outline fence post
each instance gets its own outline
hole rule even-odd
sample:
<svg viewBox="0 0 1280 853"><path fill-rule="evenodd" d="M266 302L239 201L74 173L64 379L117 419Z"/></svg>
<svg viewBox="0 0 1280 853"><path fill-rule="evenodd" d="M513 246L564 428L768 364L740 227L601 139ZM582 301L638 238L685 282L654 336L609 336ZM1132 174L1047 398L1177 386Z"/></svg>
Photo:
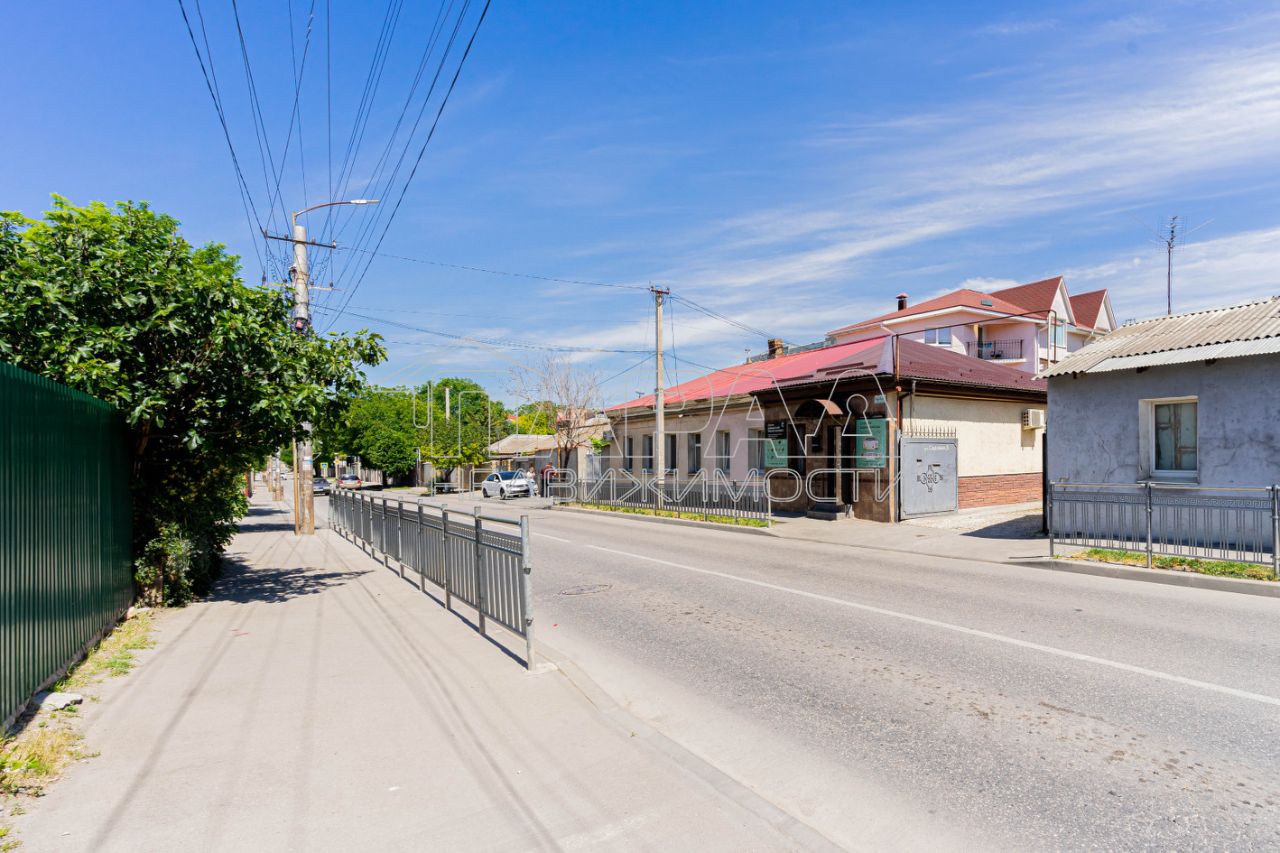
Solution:
<svg viewBox="0 0 1280 853"><path fill-rule="evenodd" d="M449 512L447 508L442 508L441 561L442 559L445 599L446 609L451 610L450 562L449 555Z"/></svg>
<svg viewBox="0 0 1280 853"><path fill-rule="evenodd" d="M1271 488L1272 532L1272 559L1273 577L1280 581L1280 484L1274 484Z"/></svg>
<svg viewBox="0 0 1280 853"><path fill-rule="evenodd" d="M481 510L478 506L473 509L474 521L474 555L475 571L477 622L479 631L482 635L486 633L485 612L485 600L482 544L482 521L480 515Z"/></svg>
<svg viewBox="0 0 1280 853"><path fill-rule="evenodd" d="M396 528L397 558L399 569L399 573L402 579L404 578L404 563L402 531L402 519L403 501L397 501Z"/></svg>
<svg viewBox="0 0 1280 853"><path fill-rule="evenodd" d="M423 552L423 543L425 532L424 510L421 497L417 502L417 521L418 525L415 543L415 565L420 577L420 589L425 592L425 583L426 561Z"/></svg>
<svg viewBox="0 0 1280 853"><path fill-rule="evenodd" d="M524 617L524 627L526 647L526 669L532 671L534 667L534 653L533 649L534 635L532 608L531 573L532 569L530 557L530 533L528 515L522 515L520 519L521 554L521 572L519 593L521 600Z"/></svg>
<svg viewBox="0 0 1280 853"><path fill-rule="evenodd" d="M1052 483L1045 483L1045 525L1049 540L1049 556L1052 558L1056 556L1055 551L1055 543L1053 519L1053 500Z"/></svg>
<svg viewBox="0 0 1280 853"><path fill-rule="evenodd" d="M1152 558L1152 554L1156 546L1155 541L1151 537L1151 483L1147 483L1147 567L1151 570Z"/></svg>

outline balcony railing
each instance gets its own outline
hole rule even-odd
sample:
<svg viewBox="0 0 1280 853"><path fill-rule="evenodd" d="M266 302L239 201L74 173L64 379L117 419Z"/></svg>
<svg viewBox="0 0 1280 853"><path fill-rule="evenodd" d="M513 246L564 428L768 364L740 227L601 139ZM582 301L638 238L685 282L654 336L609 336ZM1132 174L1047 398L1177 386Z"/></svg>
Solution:
<svg viewBox="0 0 1280 853"><path fill-rule="evenodd" d="M966 350L968 355L987 360L1007 360L1023 358L1023 340L1018 339L1014 340L997 340L978 342L966 342Z"/></svg>

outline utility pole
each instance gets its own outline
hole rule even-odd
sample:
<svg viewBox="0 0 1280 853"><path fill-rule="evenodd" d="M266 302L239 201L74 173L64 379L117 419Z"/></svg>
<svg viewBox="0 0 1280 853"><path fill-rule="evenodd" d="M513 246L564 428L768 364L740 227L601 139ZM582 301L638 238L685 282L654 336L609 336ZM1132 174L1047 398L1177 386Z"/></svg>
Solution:
<svg viewBox="0 0 1280 853"><path fill-rule="evenodd" d="M1179 217L1175 215L1170 219L1167 236L1161 238L1165 244L1167 253L1167 315L1172 315L1172 255L1178 235L1177 233Z"/></svg>
<svg viewBox="0 0 1280 853"><path fill-rule="evenodd" d="M670 290L651 286L650 290L654 294L655 304L655 442L654 452L655 474L657 485L656 506L661 509L665 495L665 474L666 470L665 449L665 388L663 353L663 310L664 300Z"/></svg>
<svg viewBox="0 0 1280 853"><path fill-rule="evenodd" d="M273 237L273 239L283 239L293 244L294 262L291 270L294 300L293 330L300 334L311 334L309 263L307 249L310 244L333 249L336 245L315 244L308 241L305 226L298 221L301 215L320 208L349 204L378 204L378 199L355 199L318 204L293 213L291 217L292 233L288 238ZM309 483L314 479L313 453L310 439L311 425L303 422L304 439L294 444L295 492L295 532L300 535L314 535L314 488L310 485L304 486L301 481L304 475Z"/></svg>

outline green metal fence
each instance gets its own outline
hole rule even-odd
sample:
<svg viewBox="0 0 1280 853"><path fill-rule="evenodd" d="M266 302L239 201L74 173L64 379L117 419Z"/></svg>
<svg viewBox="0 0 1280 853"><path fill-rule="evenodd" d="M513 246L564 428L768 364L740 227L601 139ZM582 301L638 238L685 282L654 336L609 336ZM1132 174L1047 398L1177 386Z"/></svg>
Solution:
<svg viewBox="0 0 1280 853"><path fill-rule="evenodd" d="M124 612L131 600L131 508L126 429L120 414L101 400L0 362L0 722L7 724L32 694L70 662Z"/></svg>

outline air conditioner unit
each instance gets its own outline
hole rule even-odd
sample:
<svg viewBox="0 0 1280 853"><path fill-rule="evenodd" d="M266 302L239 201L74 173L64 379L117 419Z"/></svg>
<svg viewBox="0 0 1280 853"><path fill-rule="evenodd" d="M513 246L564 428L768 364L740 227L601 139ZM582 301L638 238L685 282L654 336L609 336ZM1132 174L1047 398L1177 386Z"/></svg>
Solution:
<svg viewBox="0 0 1280 853"><path fill-rule="evenodd" d="M1045 411L1041 409L1028 409L1022 411L1022 427L1025 429L1042 429L1046 427L1045 415Z"/></svg>

